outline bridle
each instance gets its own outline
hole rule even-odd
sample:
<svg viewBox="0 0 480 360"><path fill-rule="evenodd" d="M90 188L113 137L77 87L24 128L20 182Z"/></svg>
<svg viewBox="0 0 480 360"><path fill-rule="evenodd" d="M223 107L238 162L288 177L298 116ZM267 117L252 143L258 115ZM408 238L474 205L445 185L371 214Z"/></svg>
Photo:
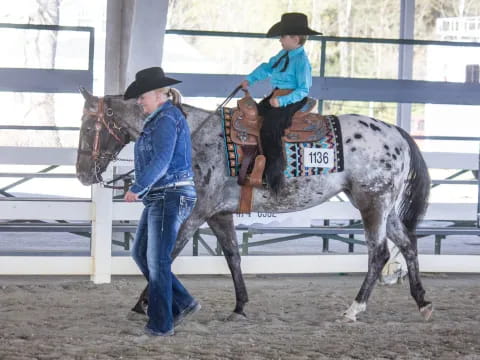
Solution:
<svg viewBox="0 0 480 360"><path fill-rule="evenodd" d="M91 150L78 150L79 153L83 154L90 155L94 165L94 172L97 182L105 187L122 189L124 188L106 185L112 182L119 180L133 172L133 170L109 182L105 183L99 174L100 168L99 160L104 159L108 161L118 160L117 156L120 151L126 144L130 142L130 137L125 128L120 126L115 122L113 109L107 105L104 97L98 97L97 111L94 112L90 111L84 108L84 115L95 117L95 133L92 148ZM102 131L106 131L114 138L117 143L121 145L118 150L112 153L106 152L107 151L102 152L100 144L101 136Z"/></svg>

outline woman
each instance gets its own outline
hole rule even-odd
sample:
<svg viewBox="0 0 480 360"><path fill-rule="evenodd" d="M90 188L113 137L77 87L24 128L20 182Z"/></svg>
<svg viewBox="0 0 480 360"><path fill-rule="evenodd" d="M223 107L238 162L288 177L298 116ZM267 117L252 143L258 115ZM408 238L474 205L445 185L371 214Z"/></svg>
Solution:
<svg viewBox="0 0 480 360"><path fill-rule="evenodd" d="M181 81L166 77L161 67L151 67L138 72L135 81L126 89L124 99L137 98L137 103L141 105L148 116L145 120L143 130L134 147L135 181L125 196L125 201L130 202L142 199L145 206L137 230L132 250L132 256L149 283L148 312L148 321L144 329L147 334L155 336L169 336L174 334L174 327L187 316L194 313L200 309L200 305L188 292L171 271L171 256L180 226L190 215L196 200L196 191L194 186L191 159L191 142L189 128L181 105L179 92L169 86Z"/></svg>

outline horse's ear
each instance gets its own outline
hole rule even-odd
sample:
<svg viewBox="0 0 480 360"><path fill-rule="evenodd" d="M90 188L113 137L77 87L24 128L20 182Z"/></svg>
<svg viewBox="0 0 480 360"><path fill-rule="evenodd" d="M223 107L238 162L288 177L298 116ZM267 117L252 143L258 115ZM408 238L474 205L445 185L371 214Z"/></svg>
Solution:
<svg viewBox="0 0 480 360"><path fill-rule="evenodd" d="M94 97L88 90L83 87L80 87L79 90L80 92L83 96L86 101L90 103L94 98Z"/></svg>

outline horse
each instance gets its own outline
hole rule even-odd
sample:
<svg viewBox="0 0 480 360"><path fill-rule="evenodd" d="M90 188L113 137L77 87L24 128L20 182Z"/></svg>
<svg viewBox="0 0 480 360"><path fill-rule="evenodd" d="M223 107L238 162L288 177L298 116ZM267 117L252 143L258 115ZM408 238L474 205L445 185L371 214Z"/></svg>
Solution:
<svg viewBox="0 0 480 360"><path fill-rule="evenodd" d="M288 178L282 191L278 196L263 188L254 190L253 211L264 212L288 212L302 210L319 205L343 191L360 213L364 226L365 239L368 250L368 269L358 293L340 319L346 321L356 321L358 314L366 310L367 302L383 268L390 256L386 239L390 239L400 250L406 261L411 294L424 320L429 320L433 311L433 304L425 299L425 290L420 279L417 246L416 227L426 210L431 183L426 164L417 145L409 134L401 128L373 118L356 114L337 115L341 128L344 153L344 171L322 175ZM241 188L234 178L227 174L220 114L184 104L192 139L192 157L198 200L190 216L181 227L172 256L176 257L199 227L206 222L213 232L221 246L232 276L236 299L235 307L229 319L246 318L244 310L248 295L241 269L241 262L233 219L233 214L237 212ZM83 184L88 185L102 181L101 175L109 163L130 139L135 140L141 132L143 120L140 107L132 100L126 101L120 96L97 97L81 89L85 101L80 136L77 163L77 176ZM143 313L147 287L132 310Z"/></svg>

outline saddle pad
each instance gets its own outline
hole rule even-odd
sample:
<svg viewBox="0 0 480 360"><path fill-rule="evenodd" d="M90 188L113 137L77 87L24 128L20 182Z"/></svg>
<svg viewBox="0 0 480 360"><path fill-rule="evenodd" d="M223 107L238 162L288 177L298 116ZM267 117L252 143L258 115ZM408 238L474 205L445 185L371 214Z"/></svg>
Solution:
<svg viewBox="0 0 480 360"><path fill-rule="evenodd" d="M231 130L233 113L234 109L225 107L220 110L222 125L223 135L225 147L225 152L227 160L227 174L230 176L238 176L241 164L239 158L238 145L233 142L231 136Z"/></svg>
<svg viewBox="0 0 480 360"><path fill-rule="evenodd" d="M284 142L284 149L286 157L286 166L284 174L288 178L293 177L319 175L343 171L344 164L343 157L343 151L341 129L337 116L329 115L326 118L326 135L318 141L312 142L302 142L298 143Z"/></svg>

